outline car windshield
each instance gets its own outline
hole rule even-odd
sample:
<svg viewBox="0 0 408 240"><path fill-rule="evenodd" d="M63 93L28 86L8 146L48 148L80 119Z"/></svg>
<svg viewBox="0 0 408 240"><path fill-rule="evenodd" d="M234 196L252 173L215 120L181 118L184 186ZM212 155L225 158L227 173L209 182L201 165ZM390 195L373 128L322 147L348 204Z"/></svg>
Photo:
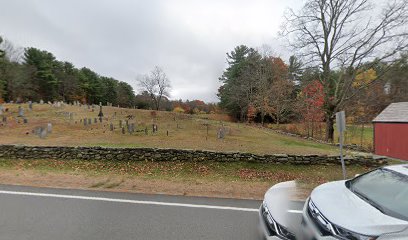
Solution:
<svg viewBox="0 0 408 240"><path fill-rule="evenodd" d="M386 169L378 169L356 178L348 182L348 188L361 198L369 203L381 211L385 214L408 221L408 177L402 174Z"/></svg>

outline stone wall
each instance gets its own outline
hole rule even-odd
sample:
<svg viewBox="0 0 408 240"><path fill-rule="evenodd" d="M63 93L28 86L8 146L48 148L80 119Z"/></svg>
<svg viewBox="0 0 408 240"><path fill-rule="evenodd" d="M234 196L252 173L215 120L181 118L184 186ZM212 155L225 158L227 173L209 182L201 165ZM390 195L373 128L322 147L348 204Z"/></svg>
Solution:
<svg viewBox="0 0 408 240"><path fill-rule="evenodd" d="M260 155L247 153L231 152L221 152L194 150L160 149L154 148L115 148L93 147L69 147L47 146L32 146L10 145L0 145L0 158L25 159L60 159L103 160L126 161L203 161L236 162L239 161L278 164L309 165L329 165L340 164L339 156L315 155L292 155L282 154ZM379 166L387 163L386 158L374 158L370 156L346 156L345 161L347 165L354 164L368 166Z"/></svg>

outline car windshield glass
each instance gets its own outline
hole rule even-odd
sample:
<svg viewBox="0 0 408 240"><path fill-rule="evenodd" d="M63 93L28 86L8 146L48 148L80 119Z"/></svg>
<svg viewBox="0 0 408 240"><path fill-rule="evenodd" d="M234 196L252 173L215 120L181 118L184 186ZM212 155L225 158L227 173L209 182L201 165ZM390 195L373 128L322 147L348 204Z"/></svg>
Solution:
<svg viewBox="0 0 408 240"><path fill-rule="evenodd" d="M378 169L362 176L356 178L349 183L349 188L357 195L381 211L385 214L401 219L408 220L408 177L402 174L386 169Z"/></svg>

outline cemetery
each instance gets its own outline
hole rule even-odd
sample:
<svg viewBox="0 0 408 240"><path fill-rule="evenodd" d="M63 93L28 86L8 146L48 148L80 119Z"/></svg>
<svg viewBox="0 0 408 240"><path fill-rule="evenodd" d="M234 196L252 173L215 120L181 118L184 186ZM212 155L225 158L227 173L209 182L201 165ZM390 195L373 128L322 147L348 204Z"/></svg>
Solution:
<svg viewBox="0 0 408 240"><path fill-rule="evenodd" d="M282 134L263 128L229 121L223 116L210 114L194 115L172 112L133 109L101 104L97 105L85 105L80 103L46 102L37 103L33 102L19 104L7 103L0 104L0 182L4 184L18 184L36 186L128 191L190 195L248 198L262 198L265 191L270 185L280 181L296 179L303 182L305 195L318 184L339 178L341 173L339 164L338 147ZM374 158L369 154L346 151L345 161L349 174L357 174L390 162L388 159Z"/></svg>
<svg viewBox="0 0 408 240"><path fill-rule="evenodd" d="M12 144L34 146L86 146L115 147L119 148L128 147L166 148L177 149L205 150L225 152L239 152L259 154L296 154L300 155L315 154L326 154L330 155L337 154L337 147L284 135L271 131L244 124L218 120L218 118L210 114L194 115L172 112L143 110L100 105L85 105L78 102L70 103L57 102L39 103L28 102L21 104L2 103L0 109L0 144Z"/></svg>

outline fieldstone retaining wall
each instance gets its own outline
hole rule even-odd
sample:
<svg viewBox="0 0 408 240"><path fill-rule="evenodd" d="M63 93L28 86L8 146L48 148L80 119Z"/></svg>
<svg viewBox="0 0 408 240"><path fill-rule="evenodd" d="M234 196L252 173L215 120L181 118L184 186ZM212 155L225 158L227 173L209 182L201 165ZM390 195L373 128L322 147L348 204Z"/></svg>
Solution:
<svg viewBox="0 0 408 240"><path fill-rule="evenodd" d="M48 146L32 146L10 145L0 145L0 158L25 159L58 159L103 160L126 161L142 161L146 160L151 161L206 161L235 162L239 161L278 164L309 165L331 165L340 164L339 156L315 155L292 155L282 154L258 155L249 153L229 152L220 152L196 150L163 149L151 148L116 148L94 147L70 147ZM387 159L383 158L375 158L371 156L345 156L345 163L348 165L353 164L373 167L383 165L387 163Z"/></svg>

